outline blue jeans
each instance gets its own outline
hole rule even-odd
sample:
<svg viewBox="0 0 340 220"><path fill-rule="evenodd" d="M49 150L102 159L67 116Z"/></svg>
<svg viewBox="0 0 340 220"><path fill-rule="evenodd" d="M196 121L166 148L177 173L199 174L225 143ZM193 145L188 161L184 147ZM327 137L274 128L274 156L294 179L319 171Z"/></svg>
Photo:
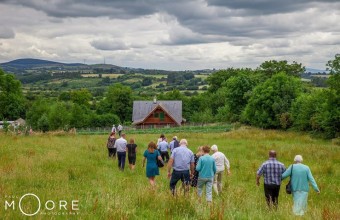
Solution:
<svg viewBox="0 0 340 220"><path fill-rule="evenodd" d="M209 178L200 178L199 176L197 185L198 191L198 196L201 197L202 195L203 190L203 186L206 185L206 200L209 202L213 201L212 200L212 191L213 181L213 177Z"/></svg>
<svg viewBox="0 0 340 220"><path fill-rule="evenodd" d="M173 194L175 193L175 190L177 182L180 180L185 184L185 187L189 187L188 186L190 182L190 175L189 170L183 171L179 171L173 170L171 177L170 184L170 188Z"/></svg>
<svg viewBox="0 0 340 220"><path fill-rule="evenodd" d="M118 165L119 169L124 170L125 165L126 153L127 152L117 152L118 158Z"/></svg>

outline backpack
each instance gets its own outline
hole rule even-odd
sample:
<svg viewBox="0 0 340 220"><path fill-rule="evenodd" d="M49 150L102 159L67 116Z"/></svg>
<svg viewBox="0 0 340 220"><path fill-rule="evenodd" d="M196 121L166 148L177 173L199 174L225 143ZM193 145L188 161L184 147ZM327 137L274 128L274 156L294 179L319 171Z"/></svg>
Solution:
<svg viewBox="0 0 340 220"><path fill-rule="evenodd" d="M179 141L178 140L174 140L174 148L180 147L179 146Z"/></svg>

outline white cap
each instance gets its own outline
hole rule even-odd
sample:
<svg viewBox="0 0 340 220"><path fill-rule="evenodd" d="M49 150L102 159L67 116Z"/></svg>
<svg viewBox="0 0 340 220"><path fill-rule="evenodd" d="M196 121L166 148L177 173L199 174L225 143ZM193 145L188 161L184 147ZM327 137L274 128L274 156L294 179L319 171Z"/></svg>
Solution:
<svg viewBox="0 0 340 220"><path fill-rule="evenodd" d="M172 138L177 140L177 136L175 136Z"/></svg>
<svg viewBox="0 0 340 220"><path fill-rule="evenodd" d="M217 145L213 144L215 145L212 145L211 150L213 151L217 151L218 149Z"/></svg>

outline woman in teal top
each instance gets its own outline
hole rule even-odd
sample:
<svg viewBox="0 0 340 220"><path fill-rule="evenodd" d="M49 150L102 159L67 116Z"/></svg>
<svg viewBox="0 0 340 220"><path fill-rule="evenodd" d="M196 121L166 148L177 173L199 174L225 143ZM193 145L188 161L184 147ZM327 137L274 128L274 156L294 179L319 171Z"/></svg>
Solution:
<svg viewBox="0 0 340 220"><path fill-rule="evenodd" d="M153 186L155 185L155 176L158 175L159 175L159 169L157 165L157 159L161 160L162 162L162 159L158 150L156 150L157 148L156 144L154 142L150 142L148 146L148 149L144 151L143 168L145 164L146 159L147 160L146 169L146 175L149 179L150 184Z"/></svg>
<svg viewBox="0 0 340 220"><path fill-rule="evenodd" d="M294 204L293 209L293 213L296 215L304 215L305 212L307 208L307 203L309 188L309 184L310 182L314 190L318 193L320 193L320 191L315 181L311 172L310 168L302 163L303 159L301 155L296 155L294 159L295 164L290 166L282 175L282 179L284 179L290 176L291 176L291 182L292 192Z"/></svg>
<svg viewBox="0 0 340 220"><path fill-rule="evenodd" d="M197 186L198 191L197 191L199 198L200 196L201 198L204 185L206 186L206 201L208 202L212 202L212 193L213 179L216 173L216 164L214 158L209 155L210 150L210 146L203 146L202 151L203 149L203 156L200 157L197 164L196 169L199 173L198 179Z"/></svg>

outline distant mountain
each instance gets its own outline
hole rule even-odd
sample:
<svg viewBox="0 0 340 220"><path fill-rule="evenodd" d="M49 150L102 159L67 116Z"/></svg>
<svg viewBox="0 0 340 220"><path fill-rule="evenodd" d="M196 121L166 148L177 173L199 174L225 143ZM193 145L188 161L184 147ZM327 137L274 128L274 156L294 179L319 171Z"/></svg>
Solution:
<svg viewBox="0 0 340 220"><path fill-rule="evenodd" d="M317 69L311 68L306 68L306 71L304 72L309 73L307 72L314 73L322 73L324 72L328 73L328 71L324 70Z"/></svg>
<svg viewBox="0 0 340 220"><path fill-rule="evenodd" d="M93 64L89 65L80 63L64 63L45 60L28 58L26 59L19 59L4 63L0 63L0 67L6 72L11 73L18 75L36 75L58 73L68 73L72 74L77 73L92 73L97 74L104 73L108 74L113 73L125 74L128 73L153 74L161 74L165 75L170 73L183 72L191 72L197 74L209 74L216 71L215 69L211 70L206 69L206 70L179 71L173 71L154 69L133 68L127 67L122 67L110 64Z"/></svg>
<svg viewBox="0 0 340 220"><path fill-rule="evenodd" d="M1 63L0 66L4 69L31 69L45 67L57 67L70 66L74 66L85 65L83 64L77 63L73 63L69 64L51 61L38 59L27 58L25 59L17 59L9 62Z"/></svg>

